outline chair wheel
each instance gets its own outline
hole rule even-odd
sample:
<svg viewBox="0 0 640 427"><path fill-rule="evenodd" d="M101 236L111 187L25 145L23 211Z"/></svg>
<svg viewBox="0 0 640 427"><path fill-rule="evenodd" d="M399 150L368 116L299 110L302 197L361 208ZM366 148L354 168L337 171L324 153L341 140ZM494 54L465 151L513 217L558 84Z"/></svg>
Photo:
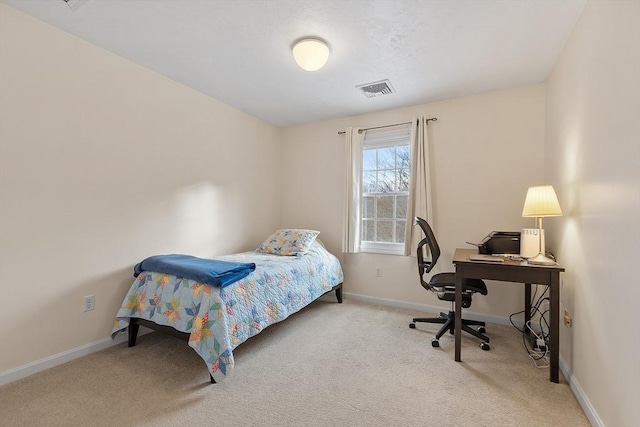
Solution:
<svg viewBox="0 0 640 427"><path fill-rule="evenodd" d="M415 329L416 327L415 323L410 323L409 326L411 329Z"/></svg>
<svg viewBox="0 0 640 427"><path fill-rule="evenodd" d="M478 332L482 334L486 333L486 331L485 327L481 326L478 328Z"/></svg>
<svg viewBox="0 0 640 427"><path fill-rule="evenodd" d="M431 341L431 343L432 347L436 348L439 347L439 343L438 339L434 338Z"/></svg>
<svg viewBox="0 0 640 427"><path fill-rule="evenodd" d="M485 342L481 342L480 344L480 348L485 351L486 351L490 350L490 346L489 344Z"/></svg>

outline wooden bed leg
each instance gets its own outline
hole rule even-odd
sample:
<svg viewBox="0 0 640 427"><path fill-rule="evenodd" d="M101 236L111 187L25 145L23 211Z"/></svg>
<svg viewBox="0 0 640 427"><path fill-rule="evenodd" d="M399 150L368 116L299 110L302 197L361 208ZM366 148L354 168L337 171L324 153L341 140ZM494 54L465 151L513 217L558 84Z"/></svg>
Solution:
<svg viewBox="0 0 640 427"><path fill-rule="evenodd" d="M139 325L136 320L137 319L131 318L130 323L128 327L128 347L132 347L135 346L138 332L139 328Z"/></svg>
<svg viewBox="0 0 640 427"><path fill-rule="evenodd" d="M216 384L216 382L210 372L210 381L212 384Z"/></svg>
<svg viewBox="0 0 640 427"><path fill-rule="evenodd" d="M335 292L338 303L342 303L343 298L342 293L342 284L340 284L338 288L335 289Z"/></svg>

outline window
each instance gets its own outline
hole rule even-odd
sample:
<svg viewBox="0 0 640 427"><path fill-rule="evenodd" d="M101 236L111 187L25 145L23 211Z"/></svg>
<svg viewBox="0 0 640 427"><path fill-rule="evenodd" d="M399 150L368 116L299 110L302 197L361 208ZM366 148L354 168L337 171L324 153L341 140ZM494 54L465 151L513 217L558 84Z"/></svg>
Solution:
<svg viewBox="0 0 640 427"><path fill-rule="evenodd" d="M402 254L404 249L410 170L410 128L408 125L385 130L368 131L365 136L362 157L362 175L360 231L361 251L370 252L393 254Z"/></svg>
<svg viewBox="0 0 640 427"><path fill-rule="evenodd" d="M429 146L427 135L427 123L436 118L414 117L410 123L369 130L364 133L357 128L348 127L345 132L345 181L342 249L344 253L372 252L403 255L413 254L422 235L413 229L412 224L407 222L418 216L431 222L431 206Z"/></svg>

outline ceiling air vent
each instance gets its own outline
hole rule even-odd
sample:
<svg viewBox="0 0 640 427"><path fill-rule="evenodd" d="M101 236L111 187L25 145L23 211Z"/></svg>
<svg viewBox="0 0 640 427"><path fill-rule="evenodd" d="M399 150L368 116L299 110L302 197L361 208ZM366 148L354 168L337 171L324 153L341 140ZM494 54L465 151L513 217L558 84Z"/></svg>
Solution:
<svg viewBox="0 0 640 427"><path fill-rule="evenodd" d="M395 92L388 79L356 86L356 88L361 90L364 95L368 98L372 98L391 94Z"/></svg>
<svg viewBox="0 0 640 427"><path fill-rule="evenodd" d="M78 8L84 3L88 0L63 0L71 9L75 11Z"/></svg>

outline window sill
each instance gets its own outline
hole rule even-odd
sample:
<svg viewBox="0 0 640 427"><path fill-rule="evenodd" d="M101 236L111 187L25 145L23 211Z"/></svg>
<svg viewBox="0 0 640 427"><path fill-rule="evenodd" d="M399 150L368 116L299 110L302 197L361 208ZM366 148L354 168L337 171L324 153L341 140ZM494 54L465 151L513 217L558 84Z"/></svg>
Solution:
<svg viewBox="0 0 640 427"><path fill-rule="evenodd" d="M362 242L360 250L363 253L370 253L390 255L403 256L404 254L404 244L384 243L366 243Z"/></svg>

